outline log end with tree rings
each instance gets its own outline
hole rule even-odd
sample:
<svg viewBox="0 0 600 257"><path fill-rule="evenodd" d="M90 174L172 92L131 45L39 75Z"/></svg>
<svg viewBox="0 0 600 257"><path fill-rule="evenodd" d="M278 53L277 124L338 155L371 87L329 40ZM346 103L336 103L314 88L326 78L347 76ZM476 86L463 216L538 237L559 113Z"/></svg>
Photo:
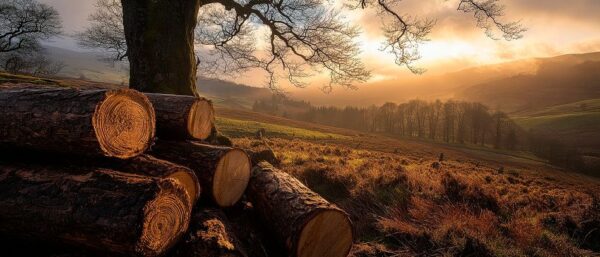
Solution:
<svg viewBox="0 0 600 257"><path fill-rule="evenodd" d="M243 150L234 148L228 151L219 161L214 174L212 191L215 202L220 206L225 207L229 207L234 205L240 199L247 187L251 173L251 162L247 154Z"/></svg>
<svg viewBox="0 0 600 257"><path fill-rule="evenodd" d="M296 247L296 257L326 256L331 257L344 257L349 255L353 242L353 234L351 222L346 214L339 210L325 210L318 211L315 215L311 216L310 220L304 225L299 236Z"/></svg>
<svg viewBox="0 0 600 257"><path fill-rule="evenodd" d="M201 190L198 180L194 173L189 170L185 169L185 170L176 171L168 175L167 178L172 178L176 180L185 188L189 195L192 206L200 196Z"/></svg>
<svg viewBox="0 0 600 257"><path fill-rule="evenodd" d="M137 246L137 252L145 256L157 256L163 253L174 245L188 229L191 213L191 207L189 197L186 193L182 193L183 189L181 185L173 179L163 179L160 183L161 189L157 197L146 205L144 209L144 221L141 236Z"/></svg>
<svg viewBox="0 0 600 257"><path fill-rule="evenodd" d="M125 160L120 160L116 159L109 163L109 167L113 168L120 171L154 177L167 178L172 178L182 185L190 197L192 207L198 198L199 198L202 190L198 179L193 170L181 165L157 158L148 154L142 154L133 158Z"/></svg>
<svg viewBox="0 0 600 257"><path fill-rule="evenodd" d="M209 100L202 98L196 100L190 108L188 115L187 122L187 126L188 132L191 137L195 139L204 140L210 136L214 125L214 121L215 117L214 110L212 104Z"/></svg>
<svg viewBox="0 0 600 257"><path fill-rule="evenodd" d="M353 226L348 214L335 205L329 202L303 184L297 179L291 175L275 168L270 163L262 162L254 167L247 193L249 199L270 230L288 251L289 256L298 257L324 256L333 257L344 257L348 255L353 243Z"/></svg>
<svg viewBox="0 0 600 257"><path fill-rule="evenodd" d="M144 95L134 90L121 89L107 91L105 99L98 104L92 119L92 122L97 139L100 146L107 156L125 159L141 154L149 147L154 137L155 131L155 114L152 105Z"/></svg>

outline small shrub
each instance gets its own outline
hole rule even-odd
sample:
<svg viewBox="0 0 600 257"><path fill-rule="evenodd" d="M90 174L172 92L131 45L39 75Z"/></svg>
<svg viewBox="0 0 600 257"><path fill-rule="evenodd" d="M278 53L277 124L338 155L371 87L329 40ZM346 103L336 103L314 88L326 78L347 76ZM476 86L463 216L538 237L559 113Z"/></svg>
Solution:
<svg viewBox="0 0 600 257"><path fill-rule="evenodd" d="M449 174L445 174L442 178L442 184L445 190L445 195L452 201L465 203L472 207L487 209L495 212L499 212L499 206L496 198L483 190L481 187L475 185L463 183L453 176Z"/></svg>
<svg viewBox="0 0 600 257"><path fill-rule="evenodd" d="M344 198L350 197L350 193L349 189L353 186L351 182L347 180L343 180L339 177L335 177L335 172L330 169L326 168L312 167L308 167L303 172L302 176L307 184L307 186L327 199L331 201L338 201Z"/></svg>

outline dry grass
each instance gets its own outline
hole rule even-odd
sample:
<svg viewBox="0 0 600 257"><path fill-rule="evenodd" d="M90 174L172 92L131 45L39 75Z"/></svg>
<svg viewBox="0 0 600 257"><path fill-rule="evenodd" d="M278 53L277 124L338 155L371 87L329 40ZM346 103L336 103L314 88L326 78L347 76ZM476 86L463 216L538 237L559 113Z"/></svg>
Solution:
<svg viewBox="0 0 600 257"><path fill-rule="evenodd" d="M372 150L372 144L367 147L337 143L281 138L271 138L267 140L281 161L279 166L297 177L314 190L346 210L352 217L358 235L357 242L352 252L353 256L534 256L586 256L597 255L600 250L600 209L598 201L600 194L600 183L593 179L566 173L541 164L537 166L508 165L499 170L496 163L468 157L463 154L446 151L446 157L439 166L431 164L437 161L436 154L421 154L432 150L423 148L393 153ZM237 145L250 149L261 149L262 141L244 137L233 139Z"/></svg>

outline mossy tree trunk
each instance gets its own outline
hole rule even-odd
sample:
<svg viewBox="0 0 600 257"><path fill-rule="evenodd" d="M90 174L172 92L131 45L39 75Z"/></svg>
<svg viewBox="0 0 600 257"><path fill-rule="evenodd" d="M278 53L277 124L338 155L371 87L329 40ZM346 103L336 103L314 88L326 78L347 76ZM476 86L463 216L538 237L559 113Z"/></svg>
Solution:
<svg viewBox="0 0 600 257"><path fill-rule="evenodd" d="M194 51L194 31L196 24L196 19L200 4L200 0L121 0L123 11L123 20L128 50L128 57L130 64L130 87L144 92L189 95L194 95L195 89L195 79L196 63Z"/></svg>

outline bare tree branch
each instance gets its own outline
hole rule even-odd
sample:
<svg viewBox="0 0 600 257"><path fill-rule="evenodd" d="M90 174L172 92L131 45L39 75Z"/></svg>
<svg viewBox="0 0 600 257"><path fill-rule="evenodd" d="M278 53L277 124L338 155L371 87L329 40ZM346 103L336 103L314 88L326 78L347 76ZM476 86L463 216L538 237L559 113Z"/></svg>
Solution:
<svg viewBox="0 0 600 257"><path fill-rule="evenodd" d="M283 79L298 87L305 87L309 77L327 72L330 81L323 86L323 90L329 92L335 84L348 88L355 88L355 84L369 80L370 74L359 58L360 49L355 39L359 34L359 28L348 24L340 14L342 10L326 0L203 0L201 4L195 36L199 56L197 60L198 74L205 76L221 76L258 69L266 71L267 86L274 90L279 90L279 81ZM419 74L425 72L423 68L415 67L414 63L421 58L419 51L420 45L429 40L428 36L436 22L432 19L423 19L400 14L401 0L344 0L343 7L350 9L374 9L381 14L383 32L386 38L382 50L387 51L394 56L396 65L405 66L414 73ZM122 60L127 57L119 0L98 0L98 11L90 17L93 25L80 35L80 41L83 46L103 49L112 54L113 59ZM504 22L500 20L504 13L504 6L499 4L499 0L460 0L458 10L473 14L477 22L477 26L483 28L489 37L496 39L494 31L498 29L506 40L520 39L525 29L517 22Z"/></svg>
<svg viewBox="0 0 600 257"><path fill-rule="evenodd" d="M526 30L519 22L502 22L500 19L504 14L505 7L497 2L500 0L484 0L480 1L472 0L461 0L457 10L467 13L473 13L474 16L477 22L477 26L484 29L486 34L491 38L497 39L494 32L495 29L502 33L503 38L508 41L514 40L522 38L523 34Z"/></svg>
<svg viewBox="0 0 600 257"><path fill-rule="evenodd" d="M45 4L38 3L32 0L2 0L0 3L0 53L5 53L22 50L29 51L36 51L40 49L39 40L48 39L61 33L61 21L57 11L53 8Z"/></svg>
<svg viewBox="0 0 600 257"><path fill-rule="evenodd" d="M79 40L79 45L86 48L96 49L101 49L108 53L109 57L105 60L116 61L123 61L127 56L127 47L124 33L122 11L120 0L97 0L96 5L96 10L88 19L90 23L89 27L84 31L79 33L76 35Z"/></svg>

